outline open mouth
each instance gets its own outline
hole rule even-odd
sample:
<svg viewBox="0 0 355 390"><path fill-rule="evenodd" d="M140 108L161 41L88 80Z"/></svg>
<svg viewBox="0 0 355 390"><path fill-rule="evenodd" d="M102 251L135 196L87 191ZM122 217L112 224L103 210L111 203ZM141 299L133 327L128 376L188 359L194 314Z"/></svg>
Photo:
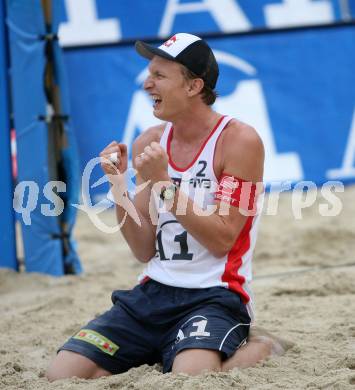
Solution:
<svg viewBox="0 0 355 390"><path fill-rule="evenodd" d="M162 99L156 95L152 95L153 105L154 109L156 109L162 101Z"/></svg>

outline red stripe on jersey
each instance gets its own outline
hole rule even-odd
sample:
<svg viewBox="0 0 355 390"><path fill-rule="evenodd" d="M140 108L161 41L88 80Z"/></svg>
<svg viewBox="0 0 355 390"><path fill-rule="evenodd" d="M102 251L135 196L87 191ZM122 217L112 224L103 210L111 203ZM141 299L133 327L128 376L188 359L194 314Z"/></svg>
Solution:
<svg viewBox="0 0 355 390"><path fill-rule="evenodd" d="M225 270L222 276L222 281L228 283L228 288L234 291L240 295L243 302L245 304L249 302L250 298L249 296L242 287L245 282L245 277L238 274L238 272L242 265L242 256L249 250L250 246L250 232L252 225L253 217L248 217L244 226L242 230L228 255L227 261L225 266Z"/></svg>
<svg viewBox="0 0 355 390"><path fill-rule="evenodd" d="M175 171L183 172L193 166L193 165L197 160L209 140L218 128L220 124L225 117L226 116L222 116L218 121L216 125L210 133L209 135L200 148L200 149L193 159L190 164L183 168L179 167L174 163L172 159L170 150L172 137L173 135L173 127L171 127L167 142L167 152L169 159L169 163L173 169L177 170Z"/></svg>
<svg viewBox="0 0 355 390"><path fill-rule="evenodd" d="M150 277L149 276L145 276L140 282L140 284L144 284L150 280Z"/></svg>

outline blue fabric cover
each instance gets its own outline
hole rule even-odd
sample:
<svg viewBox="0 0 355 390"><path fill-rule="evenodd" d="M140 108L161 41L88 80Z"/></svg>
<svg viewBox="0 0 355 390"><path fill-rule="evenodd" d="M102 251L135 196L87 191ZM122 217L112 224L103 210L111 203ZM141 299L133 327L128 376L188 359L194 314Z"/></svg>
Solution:
<svg viewBox="0 0 355 390"><path fill-rule="evenodd" d="M50 203L43 195L43 188L48 181L54 179L49 176L49 162L54 156L48 156L48 133L47 124L38 117L46 115L46 100L43 77L46 63L45 50L45 41L41 38L45 33L45 23L40 0L29 2L25 0L7 0L8 12L7 24L9 29L11 60L11 69L15 123L17 135L17 144L19 181L32 180L36 182L39 188L39 194L37 206L31 214L31 225L26 225L21 218L25 255L25 262L26 270L30 272L40 272L55 275L64 275L64 263L71 262L75 273L81 272L81 266L73 245L67 258L63 258L62 240L60 236L59 217L49 217L41 214L41 205ZM76 153L70 152L71 142L63 154L67 156L64 165L67 170L66 175L69 179L66 195L70 202L75 198L73 194L77 188L72 183L76 176L70 171L75 170L76 162ZM71 231L75 220L75 214L66 210L65 215ZM64 76L58 77L58 82L64 81ZM56 59L61 55L57 49ZM69 135L67 140L71 141L73 137ZM58 75L63 72L59 68ZM62 105L66 109L64 101Z"/></svg>
<svg viewBox="0 0 355 390"><path fill-rule="evenodd" d="M0 261L0 267L17 270L18 266L16 256L15 233L14 224L14 214L12 204L12 200L13 186L11 170L10 141L10 125L8 111L7 69L6 58L4 15L4 5L1 1L0 6L0 167L0 181L1 185L0 198L0 203L2 208L0 222L0 246L1 250Z"/></svg>

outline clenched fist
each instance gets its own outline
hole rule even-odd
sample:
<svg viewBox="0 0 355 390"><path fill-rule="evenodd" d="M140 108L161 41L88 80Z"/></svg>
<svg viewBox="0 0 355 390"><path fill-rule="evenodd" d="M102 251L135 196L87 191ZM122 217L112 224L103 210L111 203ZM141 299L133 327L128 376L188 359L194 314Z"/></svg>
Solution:
<svg viewBox="0 0 355 390"><path fill-rule="evenodd" d="M101 162L101 166L103 170L106 175L114 175L120 173L124 173L127 169L128 164L127 161L127 146L124 144L120 144L114 140L107 146L103 150L100 154Z"/></svg>
<svg viewBox="0 0 355 390"><path fill-rule="evenodd" d="M152 143L144 148L144 153L139 154L135 159L135 166L139 174L144 180L149 181L153 184L162 181L169 181L170 179L168 172L168 156L164 149L162 148L160 144L156 142L152 142Z"/></svg>

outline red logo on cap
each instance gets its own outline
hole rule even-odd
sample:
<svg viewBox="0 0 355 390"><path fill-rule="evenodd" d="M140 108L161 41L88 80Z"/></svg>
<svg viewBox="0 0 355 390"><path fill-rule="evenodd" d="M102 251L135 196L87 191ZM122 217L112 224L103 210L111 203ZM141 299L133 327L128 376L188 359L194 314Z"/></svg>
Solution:
<svg viewBox="0 0 355 390"><path fill-rule="evenodd" d="M175 35L172 37L164 43L164 46L170 47L171 45L177 41L177 39Z"/></svg>

